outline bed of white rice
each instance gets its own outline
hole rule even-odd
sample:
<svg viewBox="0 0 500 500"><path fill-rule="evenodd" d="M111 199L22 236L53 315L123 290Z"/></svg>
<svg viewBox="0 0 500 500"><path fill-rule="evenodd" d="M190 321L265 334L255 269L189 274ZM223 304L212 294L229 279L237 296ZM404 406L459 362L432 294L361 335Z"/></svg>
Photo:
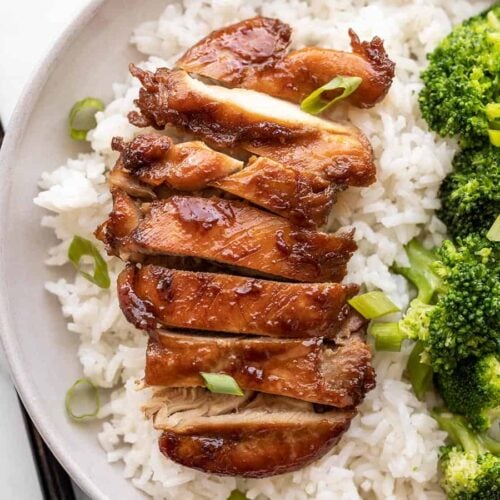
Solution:
<svg viewBox="0 0 500 500"><path fill-rule="evenodd" d="M365 40L379 34L397 67L396 78L385 101L369 111L346 107L335 112L361 128L371 140L378 162L378 181L368 188L347 190L335 207L331 226L355 225L359 250L351 261L348 280L386 291L402 308L409 301L408 290L403 280L388 271L394 261L404 262L403 245L416 236L423 235L431 245L441 242L445 228L433 213L439 204L436 195L441 180L450 169L450 161L456 149L454 142L441 140L427 130L418 110L419 74L426 63L425 56L456 23L486 7L492 2L456 0L266 0L187 0L169 3L160 19L139 25L130 39L146 57L142 65L149 69L172 64L180 53L215 28L258 14L279 18L293 25L295 46L314 45L348 50L347 28L352 27ZM100 387L112 389L110 402L102 408L103 426L98 438L110 462L122 462L124 474L135 486L157 499L225 499L236 486L247 491L248 498L294 499L430 499L443 497L437 482L437 454L444 437L422 403L416 399L403 375L407 354L375 353L378 386L367 397L351 427L338 446L324 458L302 470L274 478L243 481L206 475L180 466L167 460L158 452L157 433L139 411L142 402L149 397L147 391L136 391L134 382L143 376L145 336L130 326L120 313L114 287L103 291L76 273L72 280L61 279L45 284L48 291L58 296L69 330L80 337L79 356L84 374ZM53 212L43 218L42 224L54 230L60 244L50 250L47 265L60 266L67 264L67 248L75 233L88 238L111 209L105 174L115 160L109 144L115 134L129 139L141 131L130 125L126 118L138 91L138 83L129 78L113 86L115 98L98 117L98 127L88 134L93 150L44 175L35 203ZM113 280L124 264L107 257Z"/></svg>

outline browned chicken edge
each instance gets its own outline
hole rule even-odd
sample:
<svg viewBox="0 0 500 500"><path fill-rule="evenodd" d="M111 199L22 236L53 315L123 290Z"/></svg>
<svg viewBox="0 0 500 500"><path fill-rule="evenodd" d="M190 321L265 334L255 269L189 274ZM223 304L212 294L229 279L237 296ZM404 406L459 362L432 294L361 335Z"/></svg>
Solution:
<svg viewBox="0 0 500 500"><path fill-rule="evenodd" d="M389 58L380 37L374 37L370 42L361 40L351 28L348 33L351 40L352 53L314 47L308 47L287 53L290 42L291 30L290 26L278 20L257 16L214 31L191 48L177 61L177 67L189 72L210 78L230 87L240 87L260 91L276 97L299 103L308 95L337 76L356 76L362 78L361 86L347 99L353 104L362 108L372 107L383 99L391 86L394 75L395 64Z"/></svg>
<svg viewBox="0 0 500 500"><path fill-rule="evenodd" d="M357 285L343 285L336 283L287 283L225 274L176 270L156 265L144 265L140 268L130 264L120 273L117 282L119 304L126 318L138 328L151 332L161 325L168 327L281 337L299 337L304 338L318 336L334 337L346 330L349 316L354 313L346 301L358 291Z"/></svg>
<svg viewBox="0 0 500 500"><path fill-rule="evenodd" d="M371 350L364 340L364 331L334 343L318 337L309 339L253 338L182 334L159 330L152 336L148 345L146 360L145 383L152 386L173 387L205 387L200 373L222 373L232 376L243 390L250 390L287 397L338 408L353 407L362 401L366 393L374 387L375 376L371 363Z"/></svg>

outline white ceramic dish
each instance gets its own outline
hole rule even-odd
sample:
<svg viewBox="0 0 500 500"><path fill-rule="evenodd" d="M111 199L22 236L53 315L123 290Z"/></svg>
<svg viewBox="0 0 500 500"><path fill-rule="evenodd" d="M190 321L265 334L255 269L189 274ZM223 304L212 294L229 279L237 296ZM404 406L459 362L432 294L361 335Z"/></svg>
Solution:
<svg viewBox="0 0 500 500"><path fill-rule="evenodd" d="M53 452L80 487L93 499L123 499L142 498L141 494L121 474L121 467L108 464L96 438L97 424L75 424L67 419L63 404L64 394L71 382L82 375L76 353L78 340L67 332L57 301L44 290L43 282L55 276L43 263L50 243L50 232L39 227L43 211L34 206L32 201L37 192L37 181L44 170L52 170L86 147L67 137L67 112L75 101L87 96L98 96L105 100L111 99L111 83L126 78L128 62L140 60L140 55L128 43L133 27L144 20L156 18L169 1L163 0L94 0L65 31L33 76L21 99L9 124L0 158L0 204L1 208L0 231L0 280L1 284L0 311L2 340L18 391L32 419Z"/></svg>

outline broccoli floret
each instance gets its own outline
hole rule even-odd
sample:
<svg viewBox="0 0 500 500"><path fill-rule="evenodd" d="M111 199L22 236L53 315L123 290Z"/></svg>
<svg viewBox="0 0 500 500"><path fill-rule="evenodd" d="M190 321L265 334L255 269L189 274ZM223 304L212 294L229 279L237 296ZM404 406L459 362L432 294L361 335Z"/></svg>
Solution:
<svg viewBox="0 0 500 500"><path fill-rule="evenodd" d="M451 372L443 372L436 375L435 380L437 388L448 408L451 412L464 415L471 426L478 431L485 431L490 428L493 419L500 417L500 359L494 355L489 355L479 359L470 358L462 362Z"/></svg>
<svg viewBox="0 0 500 500"><path fill-rule="evenodd" d="M485 147L465 150L457 154L453 161L453 172L446 177L441 186L440 192L441 206L438 215L447 226L448 231L453 238L464 237L473 233L486 234L500 212L500 148L489 145Z"/></svg>
<svg viewBox="0 0 500 500"><path fill-rule="evenodd" d="M460 135L463 145L474 145L488 140L489 130L497 127L497 121L490 122L486 112L486 105L498 103L500 96L500 5L495 5L489 11L474 17L457 26L453 30L428 57L429 65L422 75L424 86L419 97L421 111L430 128L443 136ZM490 117L495 107L488 107Z"/></svg>
<svg viewBox="0 0 500 500"><path fill-rule="evenodd" d="M446 447L442 451L440 462L442 477L441 484L450 500L492 500L500 498L500 459L497 455L500 447L499 443L486 436L474 433L470 430L462 417L445 412L436 411L432 414L442 429L448 432L450 438L455 445Z"/></svg>
<svg viewBox="0 0 500 500"><path fill-rule="evenodd" d="M451 241L445 241L438 251L436 260L413 259L412 255L421 255L416 251L420 245L416 240L410 244L408 254L411 268L396 268L395 271L404 275L418 287L419 295L410 304L408 311L399 324L400 333L405 337L422 342L424 349L420 357L422 364L430 364L435 372L452 371L460 361L472 356L481 357L488 354L500 352L500 290L498 244L474 235L459 241L456 247Z"/></svg>

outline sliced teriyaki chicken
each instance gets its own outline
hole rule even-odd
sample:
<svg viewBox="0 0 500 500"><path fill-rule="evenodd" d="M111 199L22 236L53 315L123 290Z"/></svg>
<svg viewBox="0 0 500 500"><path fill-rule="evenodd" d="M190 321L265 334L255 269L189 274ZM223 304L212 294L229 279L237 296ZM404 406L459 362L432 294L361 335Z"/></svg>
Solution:
<svg viewBox="0 0 500 500"><path fill-rule="evenodd" d="M214 147L246 151L294 167L317 173L330 182L347 185L366 186L374 182L376 172L372 149L366 137L355 127L324 120L303 112L295 105L259 92L243 89L229 89L219 86L206 84L191 77L184 71L160 68L154 74L131 65L131 71L143 85L136 103L140 111L129 112L129 121L139 127L152 126L160 130L170 124L195 135Z"/></svg>
<svg viewBox="0 0 500 500"><path fill-rule="evenodd" d="M206 188L215 188L247 200L289 219L296 224L304 226L319 226L324 224L335 200L335 194L344 187L332 184L316 173L293 167L265 158L251 157L243 170L243 163L219 152L212 150L198 140L174 145L168 137L155 134L137 136L133 141L126 143L120 138L113 138L113 149L121 152L120 157L109 176L110 185L124 190L132 196L148 199L153 199L165 193L157 189L165 187L183 191L191 191Z"/></svg>
<svg viewBox="0 0 500 500"><path fill-rule="evenodd" d="M290 167L283 163L279 163L267 158L252 158L245 168L229 176L221 178L211 183L211 186L222 190L244 199L289 219L292 223L303 226L321 226L325 224L336 198L336 194L344 188L332 184L316 173L301 169Z"/></svg>
<svg viewBox="0 0 500 500"><path fill-rule="evenodd" d="M343 285L336 283L320 283L314 284L278 282L225 274L172 270L162 266L148 265L140 267L130 265L118 276L118 294L121 308L126 318L138 328L153 331L160 325L168 327L282 337L306 337L321 336L334 337L353 327L350 318L354 313L346 301L358 291L357 285Z"/></svg>
<svg viewBox="0 0 500 500"><path fill-rule="evenodd" d="M241 87L259 91L294 102L299 103L308 95L337 76L354 76L362 78L362 82L356 91L348 98L351 103L363 108L372 107L384 97L390 88L394 75L395 64L390 60L384 48L382 39L376 37L370 42L361 42L353 30L348 30L353 53L311 47L286 53L290 42L291 28L277 19L254 17L215 31L188 50L177 62L177 67L191 73L195 73L221 82L230 87Z"/></svg>
<svg viewBox="0 0 500 500"><path fill-rule="evenodd" d="M211 182L229 175L242 168L243 163L231 157L208 148L203 142L197 141L174 144L170 138L160 135L151 134L147 135L139 135L127 145L121 138L113 138L112 148L121 153L119 160L111 173L110 181L113 186L113 173L119 171L132 176L134 180L153 188L164 184L174 189L186 191L193 191L205 188Z"/></svg>
<svg viewBox="0 0 500 500"><path fill-rule="evenodd" d="M176 462L188 467L216 474L246 477L265 477L296 470L321 457L335 445L348 428L357 411L336 409L322 413L315 413L313 404L282 397L260 394L250 401L242 401L234 412L215 415L210 410L214 406L214 397L204 398L204 389L198 389L195 398L188 396L187 411L181 412L183 392L173 388L171 393L160 389L163 393L157 400L157 408L164 401L163 407L154 416L154 427L163 431L159 444L161 452ZM227 398L244 399L239 397L217 395L225 400L221 406L227 405ZM190 402L194 398L200 404L193 410ZM168 410L173 403L173 413Z"/></svg>
<svg viewBox="0 0 500 500"><path fill-rule="evenodd" d="M120 256L124 260L141 260L143 255L170 255L198 258L255 272L262 275L280 277L287 280L312 282L341 281L346 272L346 265L356 247L353 237L353 231L330 234L302 229L291 224L285 219L238 201L210 198L176 196L139 205L123 191L114 191L114 208L109 217L96 231L96 236L106 244L109 253Z"/></svg>
<svg viewBox="0 0 500 500"><path fill-rule="evenodd" d="M149 341L146 360L145 383L152 386L179 387L201 387L205 385L199 372L227 374L231 376L243 390L253 390L341 408L355 406L362 401L366 393L374 387L375 376L371 363L371 350L359 335L354 334L334 344L319 337L303 339L254 338L179 334L160 330Z"/></svg>

